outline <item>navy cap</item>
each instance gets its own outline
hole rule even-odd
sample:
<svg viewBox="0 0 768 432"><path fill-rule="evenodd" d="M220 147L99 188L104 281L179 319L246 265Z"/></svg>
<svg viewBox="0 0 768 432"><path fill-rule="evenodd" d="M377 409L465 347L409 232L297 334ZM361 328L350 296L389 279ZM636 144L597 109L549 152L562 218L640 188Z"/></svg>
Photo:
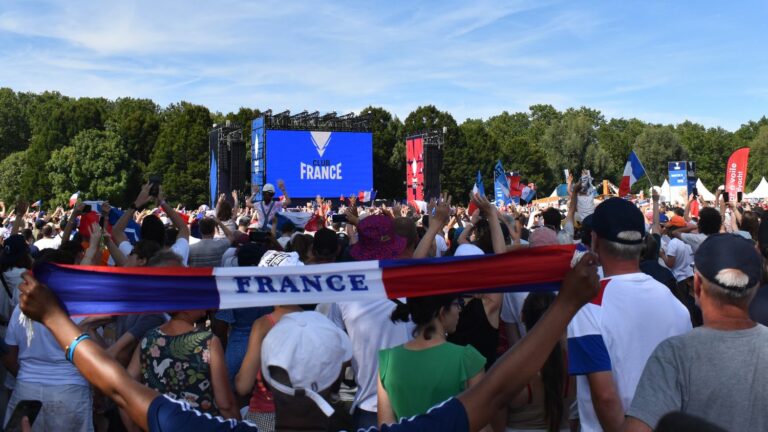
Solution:
<svg viewBox="0 0 768 432"><path fill-rule="evenodd" d="M710 235L699 247L694 256L694 263L697 271L707 280L725 289L736 291L744 291L755 286L760 282L762 273L762 258L756 250L753 242L739 235L724 233ZM746 276L742 278L727 277L720 272L733 269L738 270Z"/></svg>
<svg viewBox="0 0 768 432"><path fill-rule="evenodd" d="M635 244L642 244L645 233L645 223L643 214L635 205L628 201L620 198L610 198L597 206L593 214L592 222L593 230L599 238L618 243L630 245ZM640 236L635 239L625 239L619 238L619 233L624 232L637 232Z"/></svg>

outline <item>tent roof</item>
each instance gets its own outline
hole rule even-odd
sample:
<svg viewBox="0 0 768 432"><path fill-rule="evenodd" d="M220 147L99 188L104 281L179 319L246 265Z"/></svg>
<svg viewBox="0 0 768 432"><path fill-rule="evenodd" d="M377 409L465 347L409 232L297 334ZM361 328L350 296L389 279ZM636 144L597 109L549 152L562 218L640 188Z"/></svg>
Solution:
<svg viewBox="0 0 768 432"><path fill-rule="evenodd" d="M715 195L710 192L701 181L702 180L698 179L697 180L696 186L700 197L705 201L714 201L715 199Z"/></svg>
<svg viewBox="0 0 768 432"><path fill-rule="evenodd" d="M768 183L764 177L762 177L760 182L756 189L750 193L745 197L755 199L761 199L768 198Z"/></svg>

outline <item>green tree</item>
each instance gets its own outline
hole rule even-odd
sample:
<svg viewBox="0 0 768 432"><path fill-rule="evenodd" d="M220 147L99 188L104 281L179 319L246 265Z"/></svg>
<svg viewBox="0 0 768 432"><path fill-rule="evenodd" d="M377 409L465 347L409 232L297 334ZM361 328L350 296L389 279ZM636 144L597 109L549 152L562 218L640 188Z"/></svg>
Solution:
<svg viewBox="0 0 768 432"><path fill-rule="evenodd" d="M123 198L126 202L137 195L145 179L150 155L156 143L160 128L160 107L151 100L146 99L121 98L116 100L112 109L106 121L106 128L119 136L129 157L135 162L135 169L131 172Z"/></svg>
<svg viewBox="0 0 768 432"><path fill-rule="evenodd" d="M583 108L579 110L568 109L561 120L555 122L546 130L541 142L546 154L548 165L556 178L561 177L564 169L568 169L574 173L579 173L584 169L589 169L596 179L605 174L610 162L608 153L599 146L597 131L602 117L596 111Z"/></svg>
<svg viewBox="0 0 768 432"><path fill-rule="evenodd" d="M54 203L63 204L73 192L80 191L83 197L89 199L105 199L116 205L125 206L124 194L130 175L134 168L134 162L129 156L119 135L114 132L91 129L81 132L73 138L71 145L54 151L46 166L53 187Z"/></svg>
<svg viewBox="0 0 768 432"><path fill-rule="evenodd" d="M706 129L701 125L687 121L676 126L676 133L687 154L689 160L696 162L697 170L697 175L709 189L713 189L722 184L724 179L724 175L727 159L736 147L734 134L722 128L712 128Z"/></svg>
<svg viewBox="0 0 768 432"><path fill-rule="evenodd" d="M373 181L374 187L377 191L377 196L388 198L404 197L404 191L403 182L405 178L405 157L396 161L392 157L396 147L402 141L402 123L383 108L369 106L361 111L360 115L370 115L369 125L373 134Z"/></svg>
<svg viewBox="0 0 768 432"><path fill-rule="evenodd" d="M0 158L3 158L16 151L24 150L29 146L30 131L29 124L24 112L22 103L17 94L8 88L0 88Z"/></svg>
<svg viewBox="0 0 768 432"><path fill-rule="evenodd" d="M761 178L768 173L768 125L760 127L750 144L750 155L748 163L748 177L746 191L752 191L759 183ZM725 166L726 160L723 166Z"/></svg>
<svg viewBox="0 0 768 432"><path fill-rule="evenodd" d="M0 200L12 205L21 193L21 177L26 167L26 151L19 151L10 154L0 162L0 177L3 181L0 181Z"/></svg>
<svg viewBox="0 0 768 432"><path fill-rule="evenodd" d="M161 114L162 122L156 145L150 159L148 172L162 174L164 191L169 201L180 202L190 207L209 202L208 179L208 133L211 126L211 114L207 108L186 102L169 105Z"/></svg>
<svg viewBox="0 0 768 432"><path fill-rule="evenodd" d="M22 191L27 196L39 196L47 200L51 195L52 185L47 174L43 169L54 151L67 146L74 137L81 131L91 129L103 130L106 118L111 108L111 102L103 98L88 98L72 99L55 92L46 92L29 100L30 124L32 128L32 137L27 155L27 164L29 168L25 172L22 179Z"/></svg>
<svg viewBox="0 0 768 432"><path fill-rule="evenodd" d="M607 153L609 159L609 163L603 176L608 179L619 179L623 174L623 170L628 158L629 154L636 139L645 129L648 126L643 122L637 119L612 119L601 125L598 131L598 139L600 147Z"/></svg>
<svg viewBox="0 0 768 432"><path fill-rule="evenodd" d="M668 162L675 161L686 160L686 153L673 129L666 126L649 126L646 130L637 137L633 146L637 154L655 185L660 185L667 175ZM638 188L647 188L649 184L644 184L638 183Z"/></svg>

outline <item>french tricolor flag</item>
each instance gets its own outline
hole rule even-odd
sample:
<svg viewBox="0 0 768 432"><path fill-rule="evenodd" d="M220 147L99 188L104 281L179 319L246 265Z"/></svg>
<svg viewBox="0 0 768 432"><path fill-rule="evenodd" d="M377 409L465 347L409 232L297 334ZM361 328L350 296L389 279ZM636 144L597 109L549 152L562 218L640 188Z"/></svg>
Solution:
<svg viewBox="0 0 768 432"><path fill-rule="evenodd" d="M481 172L482 171L478 170L475 183L472 190L472 196L478 195L484 197L485 197L485 191ZM467 211L470 216L479 208L473 203L475 202L470 201Z"/></svg>
<svg viewBox="0 0 768 432"><path fill-rule="evenodd" d="M516 291L556 291L568 271L575 247L571 245L559 245L520 250L498 255L436 258L432 259L368 261L285 267L245 267L203 268L75 266L43 263L34 268L35 277L54 291L70 315L111 315L167 312L196 309L227 309L294 304L313 304L346 301L363 301L447 294Z"/></svg>
<svg viewBox="0 0 768 432"><path fill-rule="evenodd" d="M627 163L626 163L622 179L620 183L619 192L619 196L622 197L629 195L631 187L641 178L647 175L645 169L634 151L631 151Z"/></svg>

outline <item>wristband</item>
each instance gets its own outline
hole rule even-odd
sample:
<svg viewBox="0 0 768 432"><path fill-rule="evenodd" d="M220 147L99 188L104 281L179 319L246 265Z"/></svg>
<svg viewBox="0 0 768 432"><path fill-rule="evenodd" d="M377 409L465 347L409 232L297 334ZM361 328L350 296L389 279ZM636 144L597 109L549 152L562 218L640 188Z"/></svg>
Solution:
<svg viewBox="0 0 768 432"><path fill-rule="evenodd" d="M90 336L86 333L84 333L79 336L73 340L72 344L65 349L65 359L70 362L73 362L73 356L76 348L79 343L86 339L90 339Z"/></svg>

